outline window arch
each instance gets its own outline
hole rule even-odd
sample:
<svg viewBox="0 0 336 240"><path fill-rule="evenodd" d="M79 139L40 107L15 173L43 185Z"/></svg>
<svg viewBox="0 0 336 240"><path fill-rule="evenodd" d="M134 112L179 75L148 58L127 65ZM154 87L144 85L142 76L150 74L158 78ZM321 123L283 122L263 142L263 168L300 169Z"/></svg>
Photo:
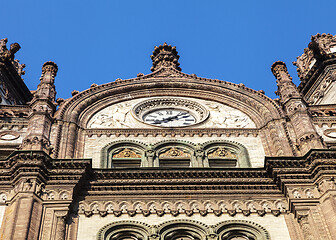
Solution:
<svg viewBox="0 0 336 240"><path fill-rule="evenodd" d="M203 144L204 152L204 167L240 167L244 168L251 167L251 165L247 149L241 144L236 142L230 141L211 141Z"/></svg>
<svg viewBox="0 0 336 240"><path fill-rule="evenodd" d="M160 142L154 145L154 149L156 153L154 160L154 166L162 167L177 168L182 168L193 167L198 166L195 157L194 145L192 143L180 141L163 141L165 142Z"/></svg>
<svg viewBox="0 0 336 240"><path fill-rule="evenodd" d="M240 220L230 220L232 221L227 221L220 223L215 226L216 231L218 234L218 239L221 240L267 240L271 239L266 229L261 226L260 225L250 221Z"/></svg>
<svg viewBox="0 0 336 240"><path fill-rule="evenodd" d="M107 145L102 149L101 154L101 168L135 168L147 166L147 162L145 157L145 153L146 145L139 142L125 141L120 141L116 142L113 142Z"/></svg>
<svg viewBox="0 0 336 240"><path fill-rule="evenodd" d="M130 221L119 221L121 222L117 222L109 224L100 229L97 236L97 240L147 240L149 235L149 230L150 226L146 224L140 222Z"/></svg>
<svg viewBox="0 0 336 240"><path fill-rule="evenodd" d="M266 229L254 222L243 220L232 220L221 222L215 225L210 225L210 226L194 220L180 219L176 219L157 225L151 225L140 222L128 220L111 223L101 228L97 235L97 240L148 240L150 236L162 240L201 240L211 238L211 239L226 240L271 240L270 236Z"/></svg>
<svg viewBox="0 0 336 240"><path fill-rule="evenodd" d="M162 240L201 240L206 239L206 229L205 225L196 221L192 220L173 220L162 224L159 228L159 234Z"/></svg>

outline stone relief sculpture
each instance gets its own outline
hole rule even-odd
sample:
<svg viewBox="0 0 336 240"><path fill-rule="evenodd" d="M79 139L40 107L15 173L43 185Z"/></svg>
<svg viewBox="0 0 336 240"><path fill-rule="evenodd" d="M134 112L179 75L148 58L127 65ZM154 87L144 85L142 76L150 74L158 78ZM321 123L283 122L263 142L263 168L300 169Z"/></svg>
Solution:
<svg viewBox="0 0 336 240"><path fill-rule="evenodd" d="M205 105L209 108L210 114L210 119L209 123L212 124L212 127L236 128L246 128L255 127L254 123L251 120L248 116L240 111L230 107L222 104L212 103L208 103Z"/></svg>
<svg viewBox="0 0 336 240"><path fill-rule="evenodd" d="M131 112L133 107L138 103L145 99L140 99L138 100L133 100L112 105L96 113L88 123L88 128L152 128L148 125L138 120L133 117ZM210 113L209 118L204 122L193 127L197 128L199 127L206 128L255 128L255 125L251 119L244 113L239 110L223 104L198 99L197 102L198 102L207 108Z"/></svg>
<svg viewBox="0 0 336 240"><path fill-rule="evenodd" d="M127 121L130 114L131 106L129 103L125 102L124 103L120 103L109 107L101 111L93 117L88 125L89 128L117 128L130 127L129 121Z"/></svg>

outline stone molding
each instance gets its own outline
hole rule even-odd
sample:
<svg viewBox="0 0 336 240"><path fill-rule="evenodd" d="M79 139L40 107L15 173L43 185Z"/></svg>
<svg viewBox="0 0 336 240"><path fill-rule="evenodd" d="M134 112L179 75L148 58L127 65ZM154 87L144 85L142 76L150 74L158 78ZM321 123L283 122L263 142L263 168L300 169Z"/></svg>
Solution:
<svg viewBox="0 0 336 240"><path fill-rule="evenodd" d="M241 200L243 199L235 200L168 200L164 201L158 200L130 201L132 200L118 202L108 201L96 201L90 202L86 200L79 202L78 210L78 214L86 217L90 217L96 214L104 217L110 214L118 217L124 214L128 215L132 217L136 215L142 215L146 217L152 214L158 215L160 217L164 215L173 215L171 216L185 215L189 217L195 214L198 214L204 217L209 214L214 214L215 216L219 216L223 214L227 214L232 217L237 214L248 216L252 214L256 214L263 217L266 214L271 214L278 217L280 214L287 213L288 209L289 209L285 198L281 199L268 199Z"/></svg>

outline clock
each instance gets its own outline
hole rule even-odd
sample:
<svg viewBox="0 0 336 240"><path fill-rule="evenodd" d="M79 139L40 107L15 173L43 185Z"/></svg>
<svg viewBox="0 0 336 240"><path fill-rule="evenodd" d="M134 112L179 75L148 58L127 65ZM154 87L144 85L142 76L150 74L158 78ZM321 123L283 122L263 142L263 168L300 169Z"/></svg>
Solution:
<svg viewBox="0 0 336 240"><path fill-rule="evenodd" d="M167 97L165 98L151 98L139 103L133 107L132 113L135 118L140 121L147 124L158 127L167 127L171 128L176 127L186 127L201 123L208 118L209 113L205 107L198 103L188 99L180 98L175 98Z"/></svg>
<svg viewBox="0 0 336 240"><path fill-rule="evenodd" d="M196 123L196 118L188 111L180 109L172 108L163 108L161 109L157 109L151 112L146 113L143 117L143 121L148 124L165 127L182 127L192 125Z"/></svg>

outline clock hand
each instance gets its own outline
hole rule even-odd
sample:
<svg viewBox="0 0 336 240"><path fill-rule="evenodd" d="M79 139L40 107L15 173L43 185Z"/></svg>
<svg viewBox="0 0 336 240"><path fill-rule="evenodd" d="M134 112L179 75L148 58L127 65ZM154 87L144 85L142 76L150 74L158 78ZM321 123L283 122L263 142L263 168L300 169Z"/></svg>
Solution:
<svg viewBox="0 0 336 240"><path fill-rule="evenodd" d="M170 121L174 119L178 119L178 117L184 115L188 113L182 113L184 112L177 114L177 115L166 118L163 118L162 121Z"/></svg>

